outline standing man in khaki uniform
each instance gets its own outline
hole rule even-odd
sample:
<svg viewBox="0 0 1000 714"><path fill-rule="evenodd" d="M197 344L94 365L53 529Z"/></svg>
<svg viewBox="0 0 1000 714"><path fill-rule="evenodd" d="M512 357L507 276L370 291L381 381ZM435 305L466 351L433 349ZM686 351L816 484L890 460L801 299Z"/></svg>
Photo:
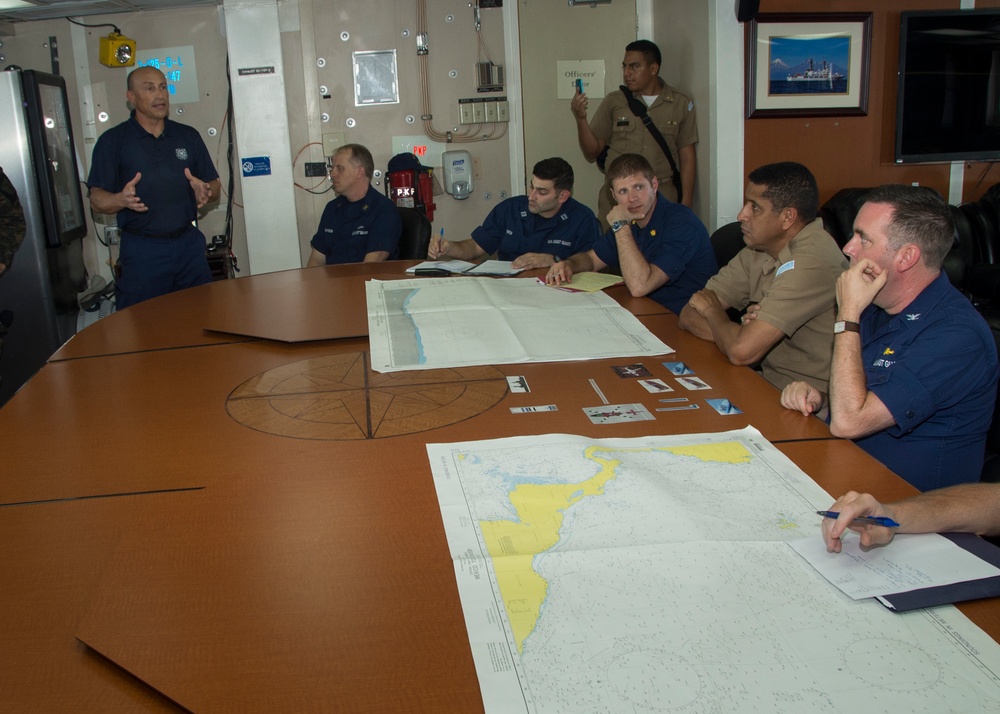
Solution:
<svg viewBox="0 0 1000 714"><path fill-rule="evenodd" d="M693 100L663 82L658 75L662 60L660 49L649 40L638 40L627 45L622 66L624 87L640 102L646 105L649 117L664 139L679 172L683 194L678 196L672 178L674 172L670 161L639 116L634 114L624 93L619 90L607 94L589 125L587 121L588 98L586 94L577 93L570 104L576 121L579 145L588 162L595 162L607 148L605 166L622 154L638 153L649 161L658 180L660 192L669 200L692 207L696 172L695 144L698 138ZM614 203L607 181L598 198L598 216L603 222Z"/></svg>

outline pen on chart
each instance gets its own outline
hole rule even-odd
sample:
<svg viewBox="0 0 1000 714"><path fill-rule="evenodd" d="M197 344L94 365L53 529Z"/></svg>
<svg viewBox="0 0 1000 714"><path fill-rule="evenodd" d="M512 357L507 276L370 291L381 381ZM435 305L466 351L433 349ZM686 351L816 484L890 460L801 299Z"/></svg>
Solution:
<svg viewBox="0 0 1000 714"><path fill-rule="evenodd" d="M890 518L882 516L863 516L852 519L852 523L875 525L892 528L900 527L901 526ZM832 511L817 511L816 513L826 518L837 519L841 513Z"/></svg>

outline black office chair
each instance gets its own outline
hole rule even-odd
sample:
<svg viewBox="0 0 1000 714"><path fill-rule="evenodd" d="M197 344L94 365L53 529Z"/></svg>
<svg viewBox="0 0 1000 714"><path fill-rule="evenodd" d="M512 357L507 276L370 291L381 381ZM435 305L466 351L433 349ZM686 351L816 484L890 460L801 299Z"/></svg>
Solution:
<svg viewBox="0 0 1000 714"><path fill-rule="evenodd" d="M1000 483L1000 402L995 404L992 422L987 434L985 460L980 480L989 483ZM996 346L1000 351L1000 331L994 328L992 332ZM1000 384L998 384L998 396L1000 396Z"/></svg>
<svg viewBox="0 0 1000 714"><path fill-rule="evenodd" d="M432 230L431 224L424 214L413 208L397 207L402 223L402 233L399 244L399 259L426 259Z"/></svg>
<svg viewBox="0 0 1000 714"><path fill-rule="evenodd" d="M720 269L728 264L745 246L740 222L732 222L722 226L712 233L710 240L717 263ZM728 308L727 313L731 321L739 323L741 319L742 313L734 308Z"/></svg>
<svg viewBox="0 0 1000 714"><path fill-rule="evenodd" d="M839 191L824 204L819 210L818 215L822 219L824 228L835 240L841 249L846 245L853 235L853 225L855 217L864 203L868 193L872 190L869 186L865 188L846 188Z"/></svg>
<svg viewBox="0 0 1000 714"><path fill-rule="evenodd" d="M720 269L729 263L746 245L743 238L740 222L733 222L721 226L711 235L710 239L717 262Z"/></svg>

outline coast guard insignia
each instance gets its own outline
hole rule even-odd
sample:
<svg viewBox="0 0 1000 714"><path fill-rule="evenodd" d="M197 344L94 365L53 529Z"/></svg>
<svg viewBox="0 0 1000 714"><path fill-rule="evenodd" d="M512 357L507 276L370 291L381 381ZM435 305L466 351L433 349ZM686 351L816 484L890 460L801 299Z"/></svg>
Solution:
<svg viewBox="0 0 1000 714"><path fill-rule="evenodd" d="M175 148L175 155L178 160L185 161L188 159L188 152L186 148L182 147Z"/></svg>

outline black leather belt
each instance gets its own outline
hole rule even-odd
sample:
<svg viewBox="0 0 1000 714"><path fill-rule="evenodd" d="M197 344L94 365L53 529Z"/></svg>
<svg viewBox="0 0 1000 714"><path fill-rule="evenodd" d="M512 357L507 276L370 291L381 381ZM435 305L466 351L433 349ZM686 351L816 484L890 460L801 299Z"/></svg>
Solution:
<svg viewBox="0 0 1000 714"><path fill-rule="evenodd" d="M188 231L193 226L185 226L177 230L164 233L159 233L137 230L126 229L124 232L130 234L142 237L160 239L176 239Z"/></svg>

